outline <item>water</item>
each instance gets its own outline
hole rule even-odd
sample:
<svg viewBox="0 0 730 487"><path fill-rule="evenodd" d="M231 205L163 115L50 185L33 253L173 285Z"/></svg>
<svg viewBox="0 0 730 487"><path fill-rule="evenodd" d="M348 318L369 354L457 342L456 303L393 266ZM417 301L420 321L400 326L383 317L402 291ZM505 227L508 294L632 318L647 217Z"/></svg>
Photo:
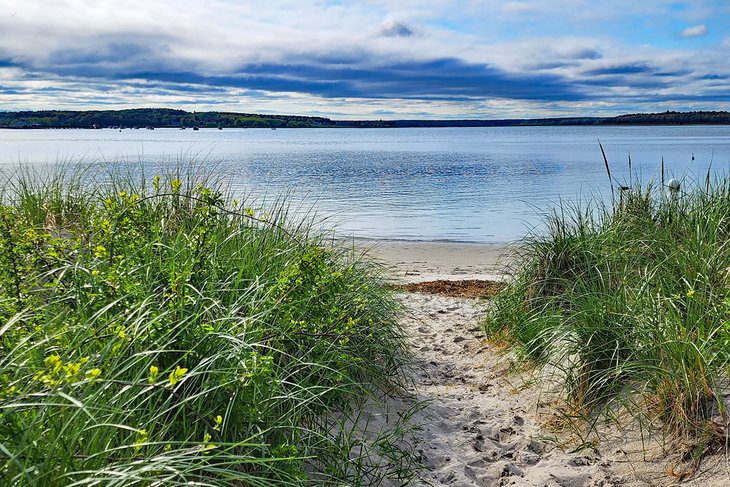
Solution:
<svg viewBox="0 0 730 487"><path fill-rule="evenodd" d="M52 165L64 160L82 160L86 163L117 160L141 161L152 166L192 158L218 167L238 195L253 195L261 201L287 192L294 206L302 211L314 206L318 215L329 217L327 225L336 225L340 234L379 239L438 240L499 243L516 240L539 221L539 215L561 199L575 199L595 189L610 197L610 190L597 140L602 140L614 172L621 182L628 177L627 160L630 150L635 170L644 181L658 177L662 156L669 175L690 174L703 179L709 165L725 173L730 163L730 126L694 126L672 127L639 126L635 127L539 127L380 129L203 129L199 131L170 129L142 130L0 130L0 163L8 168L20 162L38 165Z"/></svg>

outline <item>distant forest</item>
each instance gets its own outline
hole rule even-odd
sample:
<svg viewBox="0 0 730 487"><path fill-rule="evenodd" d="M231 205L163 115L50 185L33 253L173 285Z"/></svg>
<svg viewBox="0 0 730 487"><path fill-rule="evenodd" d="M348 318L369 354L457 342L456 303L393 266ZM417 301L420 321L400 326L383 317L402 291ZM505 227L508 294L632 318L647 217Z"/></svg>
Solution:
<svg viewBox="0 0 730 487"><path fill-rule="evenodd" d="M724 111L667 112L630 114L612 117L583 117L527 119L479 120L335 120L322 117L252 114L225 112L191 112L173 109L153 108L146 109L70 111L50 110L36 111L0 112L0 128L160 128L164 127L181 128L312 128L320 127L337 128L451 127L531 126L550 125L651 125L730 124L730 112Z"/></svg>

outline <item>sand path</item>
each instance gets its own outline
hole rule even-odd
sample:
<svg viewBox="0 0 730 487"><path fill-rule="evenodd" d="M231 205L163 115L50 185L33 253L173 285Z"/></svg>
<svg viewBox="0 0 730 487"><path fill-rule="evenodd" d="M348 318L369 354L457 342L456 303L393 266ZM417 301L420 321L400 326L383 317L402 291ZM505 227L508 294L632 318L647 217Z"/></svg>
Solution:
<svg viewBox="0 0 730 487"><path fill-rule="evenodd" d="M555 445L566 445L565 436L551 431L537 414L540 386L528 377L509 373L509 359L486 342L481 327L482 316L489 302L472 299L403 292L401 299L407 310L402 322L413 352L413 365L408 372L413 384L405 401L394 399L384 408L375 406L367 415L373 426L387 424L392 415L388 411L402 412L413 400L424 401L425 407L411 418L412 423L421 425L416 442L424 469L411 485L454 486L619 486L650 487L654 486L713 487L730 486L730 454L722 452L704 460L699 473L681 483L666 473L678 453L660 439L651 442L630 422L620 429L608 428L596 451L568 452ZM395 283L423 282L433 279L503 279L504 264L511 260L508 248L496 245L383 242L365 247L391 269Z"/></svg>
<svg viewBox="0 0 730 487"><path fill-rule="evenodd" d="M415 420L422 422L419 450L424 468L415 485L484 486L513 485L536 486L589 486L620 485L617 479L611 479L599 460L579 453L571 454L554 447L554 443L543 436L529 408L535 404L534 391L526 390L518 391L508 380L506 361L484 342L479 320L483 309L475 300L416 294L401 295L408 312L403 322L409 334L414 352L414 362L411 374L414 383L412 392L419 401L429 401Z"/></svg>

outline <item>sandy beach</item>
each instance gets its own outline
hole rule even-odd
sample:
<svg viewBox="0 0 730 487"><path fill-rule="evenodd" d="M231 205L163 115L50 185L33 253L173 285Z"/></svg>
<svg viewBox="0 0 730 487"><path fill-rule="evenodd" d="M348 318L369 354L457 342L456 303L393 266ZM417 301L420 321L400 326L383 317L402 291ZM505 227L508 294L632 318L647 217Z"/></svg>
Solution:
<svg viewBox="0 0 730 487"><path fill-rule="evenodd" d="M670 475L672 466L681 463L671 446L641 433L629 423L620 430L610 426L602 430L605 440L588 448L577 448L578 442L566 432L550 425L550 409L539 381L529 372L514 372L512 358L508 352L487 341L480 323L490 301L420 293L401 293L401 298L407 312L403 320L414 356L410 375L414 386L407 392L415 401L424 401L425 406L411 420L421 426L418 452L424 468L412 485L448 486L632 486L679 485L678 478ZM507 279L499 272L510 260L509 248L496 245L381 242L370 246L370 252L390 268L397 281L410 283L435 279ZM729 471L724 454L705 459L698 473L680 485L711 487L728 485ZM369 420L376 426L380 412L376 409L368 412ZM394 410L404 406L395 403Z"/></svg>
<svg viewBox="0 0 730 487"><path fill-rule="evenodd" d="M359 240L356 245L390 268L395 279L400 282L418 282L439 279L472 279L503 280L505 267L512 261L513 253L507 244L488 244L391 241L381 241Z"/></svg>

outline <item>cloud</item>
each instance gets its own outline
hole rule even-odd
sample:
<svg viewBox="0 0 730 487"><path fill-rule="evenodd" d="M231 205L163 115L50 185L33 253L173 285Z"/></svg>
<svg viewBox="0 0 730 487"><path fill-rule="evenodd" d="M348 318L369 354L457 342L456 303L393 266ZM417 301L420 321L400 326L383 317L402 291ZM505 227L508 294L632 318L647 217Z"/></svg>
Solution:
<svg viewBox="0 0 730 487"><path fill-rule="evenodd" d="M592 69L585 71L585 74L589 76L616 75L638 74L654 72L654 68L646 63L632 63L628 64L623 64L608 66Z"/></svg>
<svg viewBox="0 0 730 487"><path fill-rule="evenodd" d="M410 37L415 35L415 31L413 27L404 22L392 20L383 22L381 26L380 31L380 35L386 37Z"/></svg>
<svg viewBox="0 0 730 487"><path fill-rule="evenodd" d="M523 1L508 1L501 6L502 11L513 14L521 14L527 12L535 12L539 10L539 7L533 3L533 4Z"/></svg>
<svg viewBox="0 0 730 487"><path fill-rule="evenodd" d="M706 80L725 80L729 78L730 78L730 76L725 76L714 74L707 74L709 75L704 75L699 77L699 79Z"/></svg>
<svg viewBox="0 0 730 487"><path fill-rule="evenodd" d="M720 81L730 76L726 58L730 39L708 46L688 42L679 50L665 39L679 25L699 24L686 30L704 28L705 18L728 19L729 9L720 2L683 3L680 10L666 0L617 0L583 9L589 0L542 0L495 2L492 9L475 0L460 0L458 9L451 0L365 0L361 2L273 0L263 3L220 0L211 6L190 0L117 0L110 2L36 0L17 3L17 16L0 18L0 78L3 88L0 98L2 108L106 104L159 106L190 103L189 108L220 105L231 109L313 114L346 113L366 116L380 109L399 114L431 114L435 116L503 116L558 113L564 115L588 107L623 107L657 102L722 98Z"/></svg>
<svg viewBox="0 0 730 487"><path fill-rule="evenodd" d="M591 48L579 48L574 51L566 54L573 59L581 60L586 59L599 59L603 57L602 53L595 49Z"/></svg>
<svg viewBox="0 0 730 487"><path fill-rule="evenodd" d="M120 74L113 76L118 80L144 80L165 83L171 90L176 86L197 85L277 92L302 93L328 98L376 99L381 98L434 100L464 100L472 98L494 98L532 100L576 100L584 98L584 94L560 77L546 74L525 74L507 73L493 66L468 63L455 58L443 58L424 61L399 61L369 65L318 64L295 62L276 64L271 63L247 65L228 75L209 75L192 72L145 71Z"/></svg>
<svg viewBox="0 0 730 487"><path fill-rule="evenodd" d="M685 29L681 32L681 36L685 38L690 38L701 37L706 35L710 32L705 24L698 24L693 26L692 26Z"/></svg>

